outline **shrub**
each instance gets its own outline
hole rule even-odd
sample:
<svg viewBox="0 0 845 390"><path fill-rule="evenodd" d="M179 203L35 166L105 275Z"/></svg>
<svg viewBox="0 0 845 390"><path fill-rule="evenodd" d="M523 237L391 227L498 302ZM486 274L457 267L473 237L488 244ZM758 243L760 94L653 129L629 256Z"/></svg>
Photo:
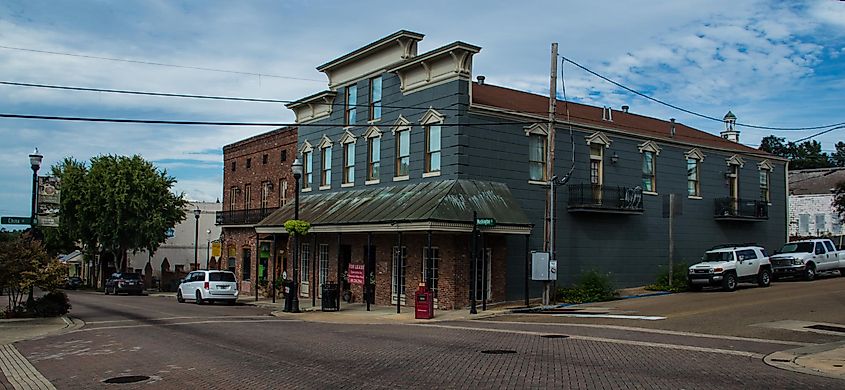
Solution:
<svg viewBox="0 0 845 390"><path fill-rule="evenodd" d="M311 226L309 222L302 220L294 220L292 219L285 222L284 225L285 230L291 235L296 235L303 236L307 234Z"/></svg>
<svg viewBox="0 0 845 390"><path fill-rule="evenodd" d="M66 294L60 291L51 292L35 300L32 306L32 314L41 317L53 317L67 314L71 307Z"/></svg>
<svg viewBox="0 0 845 390"><path fill-rule="evenodd" d="M558 299L570 303L603 302L615 299L618 295L609 274L604 274L593 270L583 273L578 283L573 288L563 288L558 291Z"/></svg>
<svg viewBox="0 0 845 390"><path fill-rule="evenodd" d="M688 268L687 263L679 263L673 264L672 277L672 285L670 289L668 282L669 278L666 266L659 266L660 271L654 283L645 287L646 290L659 291L680 292L689 291L687 276L688 274Z"/></svg>

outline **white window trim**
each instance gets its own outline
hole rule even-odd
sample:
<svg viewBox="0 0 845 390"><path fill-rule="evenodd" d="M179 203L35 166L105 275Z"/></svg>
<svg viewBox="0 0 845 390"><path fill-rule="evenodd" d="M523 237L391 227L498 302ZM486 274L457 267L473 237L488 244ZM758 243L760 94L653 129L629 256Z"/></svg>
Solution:
<svg viewBox="0 0 845 390"><path fill-rule="evenodd" d="M305 140L301 146L299 151L300 155L313 151L313 147L308 140Z"/></svg>
<svg viewBox="0 0 845 390"><path fill-rule="evenodd" d="M345 129L344 134L340 137L339 142L342 145L350 143L356 143L357 139L357 137L349 130L351 129Z"/></svg>
<svg viewBox="0 0 845 390"><path fill-rule="evenodd" d="M320 149L325 149L333 146L333 142L328 136L324 134L322 137L320 144L318 145Z"/></svg>
<svg viewBox="0 0 845 390"><path fill-rule="evenodd" d="M427 145L430 141L428 140L429 134L429 126L436 125L442 125L445 117L431 107L423 116L420 121L420 123L425 129L425 140L424 151L424 164L428 163L427 159L428 155ZM440 168L436 171L428 172L424 172L422 176L423 178L440 176ZM441 149L437 152L442 154L442 127L441 130Z"/></svg>
<svg viewBox="0 0 845 390"><path fill-rule="evenodd" d="M341 183L341 188L345 188L354 187L354 183L343 183L342 185Z"/></svg>
<svg viewBox="0 0 845 390"><path fill-rule="evenodd" d="M427 172L422 174L423 179L424 178L437 177L441 175L441 171L435 171L431 172Z"/></svg>
<svg viewBox="0 0 845 390"><path fill-rule="evenodd" d="M705 156L702 151L698 148L694 148L685 153L685 157L688 159L695 159L700 161L698 162L703 162L705 158Z"/></svg>
<svg viewBox="0 0 845 390"><path fill-rule="evenodd" d="M548 181L544 181L528 180L528 183L534 185L538 185L547 186L549 185Z"/></svg>
<svg viewBox="0 0 845 390"><path fill-rule="evenodd" d="M424 126L427 125L439 123L443 123L445 116L435 110L430 105L430 107L420 120L420 124Z"/></svg>
<svg viewBox="0 0 845 390"><path fill-rule="evenodd" d="M380 138L382 135L382 133L378 127L374 126L370 126L363 135L363 138L367 139L372 138Z"/></svg>
<svg viewBox="0 0 845 390"><path fill-rule="evenodd" d="M653 141L649 140L637 146L640 153L643 153L647 151L649 152L653 152L655 155L655 157L659 155L661 150L661 149L658 144Z"/></svg>
<svg viewBox="0 0 845 390"><path fill-rule="evenodd" d="M743 158L738 155L734 154L730 158L726 159L726 165L729 166L739 166L739 168L743 168L745 162Z"/></svg>
<svg viewBox="0 0 845 390"><path fill-rule="evenodd" d="M409 180L409 175L404 175L406 176L397 176L393 177L393 180L394 182L403 181Z"/></svg>
<svg viewBox="0 0 845 390"><path fill-rule="evenodd" d="M397 132L404 131L410 131L412 127L412 123L405 118L400 114L398 119L394 123L391 129L391 133L395 136Z"/></svg>
<svg viewBox="0 0 845 390"><path fill-rule="evenodd" d="M539 135L548 136L548 131L546 126L542 124L536 123L529 126L523 128L526 136L535 135Z"/></svg>
<svg viewBox="0 0 845 390"><path fill-rule="evenodd" d="M692 195L688 196L688 199L697 200L701 200L704 198L701 196L690 196Z"/></svg>
<svg viewBox="0 0 845 390"><path fill-rule="evenodd" d="M380 180L378 179L374 180L371 180L365 181L365 185L370 185L379 184L380 182Z"/></svg>
<svg viewBox="0 0 845 390"><path fill-rule="evenodd" d="M646 191L641 192L645 195L658 196L659 194L660 193L648 191Z"/></svg>
<svg viewBox="0 0 845 390"><path fill-rule="evenodd" d="M758 164L758 170L768 170L771 172L770 173L774 170L774 166L768 161L770 160L764 160L759 163Z"/></svg>
<svg viewBox="0 0 845 390"><path fill-rule="evenodd" d="M609 137L602 132L597 132L585 137L587 145L596 144L600 144L605 146L605 148L609 148L609 147L612 142Z"/></svg>

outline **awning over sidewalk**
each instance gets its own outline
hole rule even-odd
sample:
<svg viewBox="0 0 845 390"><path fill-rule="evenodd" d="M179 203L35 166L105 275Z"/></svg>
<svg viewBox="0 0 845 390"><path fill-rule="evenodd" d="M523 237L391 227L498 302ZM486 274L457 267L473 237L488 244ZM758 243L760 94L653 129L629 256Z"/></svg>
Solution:
<svg viewBox="0 0 845 390"><path fill-rule="evenodd" d="M479 218L494 218L497 226L481 229L487 233L530 234L532 225L506 185L499 183L469 180L443 180L439 181L427 181L414 184L379 187L301 195L299 218L312 224L311 232L367 232L432 231L472 232L473 210ZM256 233L286 233L282 224L294 217L294 203L290 202L267 217L255 226Z"/></svg>

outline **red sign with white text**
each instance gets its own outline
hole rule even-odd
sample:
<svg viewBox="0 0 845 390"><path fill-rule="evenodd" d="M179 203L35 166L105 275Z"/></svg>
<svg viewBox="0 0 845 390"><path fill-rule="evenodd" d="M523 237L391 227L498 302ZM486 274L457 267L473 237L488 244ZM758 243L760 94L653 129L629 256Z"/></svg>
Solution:
<svg viewBox="0 0 845 390"><path fill-rule="evenodd" d="M349 264L348 272L347 274L348 282L351 284L364 285L364 264Z"/></svg>

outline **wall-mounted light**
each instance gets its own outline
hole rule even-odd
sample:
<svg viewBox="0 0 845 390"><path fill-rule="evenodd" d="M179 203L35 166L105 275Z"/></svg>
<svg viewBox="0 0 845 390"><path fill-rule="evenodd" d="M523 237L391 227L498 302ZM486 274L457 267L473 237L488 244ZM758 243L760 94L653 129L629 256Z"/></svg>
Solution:
<svg viewBox="0 0 845 390"><path fill-rule="evenodd" d="M614 165L618 163L619 159L619 158L618 154L614 151L613 155L611 157L611 163Z"/></svg>

